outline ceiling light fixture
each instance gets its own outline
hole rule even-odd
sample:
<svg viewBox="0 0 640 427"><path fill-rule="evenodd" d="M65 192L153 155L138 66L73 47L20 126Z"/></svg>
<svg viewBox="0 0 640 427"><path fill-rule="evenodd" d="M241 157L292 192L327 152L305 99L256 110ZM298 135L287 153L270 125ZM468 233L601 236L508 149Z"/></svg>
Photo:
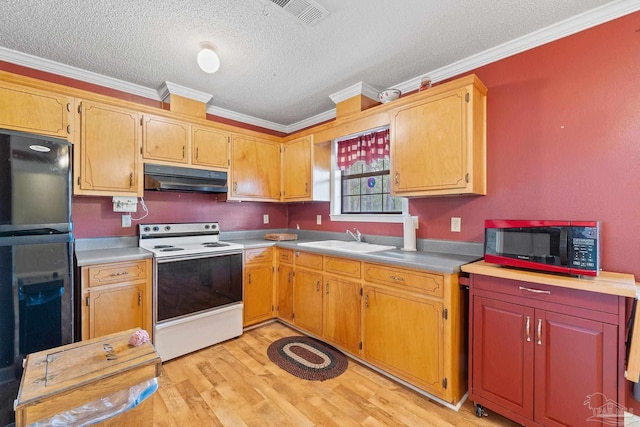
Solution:
<svg viewBox="0 0 640 427"><path fill-rule="evenodd" d="M213 44L209 42L200 42L201 49L197 56L197 62L199 66L204 72L209 73L215 73L219 69L220 65L220 60L217 54L215 53Z"/></svg>

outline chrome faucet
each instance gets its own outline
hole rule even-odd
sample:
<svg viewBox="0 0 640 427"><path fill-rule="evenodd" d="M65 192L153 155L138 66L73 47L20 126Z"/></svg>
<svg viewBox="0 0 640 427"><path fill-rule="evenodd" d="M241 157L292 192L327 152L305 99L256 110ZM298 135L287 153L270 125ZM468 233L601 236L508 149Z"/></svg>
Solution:
<svg viewBox="0 0 640 427"><path fill-rule="evenodd" d="M346 232L348 234L356 240L354 241L361 242L362 236L362 235L358 229L357 228L353 228L353 229L355 232L355 234L351 231L347 229Z"/></svg>

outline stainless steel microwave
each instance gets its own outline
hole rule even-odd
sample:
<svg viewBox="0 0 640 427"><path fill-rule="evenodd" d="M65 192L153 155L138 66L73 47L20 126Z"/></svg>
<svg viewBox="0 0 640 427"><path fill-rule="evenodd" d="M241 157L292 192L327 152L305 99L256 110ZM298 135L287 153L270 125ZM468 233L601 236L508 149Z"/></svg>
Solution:
<svg viewBox="0 0 640 427"><path fill-rule="evenodd" d="M536 270L577 275L597 276L600 269L600 223L596 221L558 221L536 220L485 220L485 231L484 256L485 262L515 267Z"/></svg>

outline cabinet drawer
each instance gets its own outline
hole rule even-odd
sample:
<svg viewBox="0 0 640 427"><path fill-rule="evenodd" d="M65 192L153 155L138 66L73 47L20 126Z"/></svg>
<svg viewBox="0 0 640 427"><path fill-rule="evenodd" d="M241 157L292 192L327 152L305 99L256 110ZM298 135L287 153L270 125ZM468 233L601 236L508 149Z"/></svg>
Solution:
<svg viewBox="0 0 640 427"><path fill-rule="evenodd" d="M550 303L607 313L618 314L619 308L617 296L592 292L560 287L492 277L473 274L471 284L475 292L482 291L500 292L500 293L514 296L528 298L530 306L537 307L536 300L541 304Z"/></svg>
<svg viewBox="0 0 640 427"><path fill-rule="evenodd" d="M278 258L279 262L286 263L293 263L294 255L293 250L287 249L278 249Z"/></svg>
<svg viewBox="0 0 640 427"><path fill-rule="evenodd" d="M361 278L361 262L359 261L352 260L341 258L326 256L324 260L324 272L329 273L337 274L354 278Z"/></svg>
<svg viewBox="0 0 640 427"><path fill-rule="evenodd" d="M145 280L147 277L147 261L143 260L141 261L129 262L105 264L88 267L89 286L98 286L108 284L123 282L129 282L139 280Z"/></svg>
<svg viewBox="0 0 640 427"><path fill-rule="evenodd" d="M271 246L266 248L261 248L249 249L245 250L244 257L245 264L249 264L265 262L271 262L273 259L272 250Z"/></svg>
<svg viewBox="0 0 640 427"><path fill-rule="evenodd" d="M323 266L323 256L318 254L296 251L295 254L295 262L297 267L303 267L315 269L322 270Z"/></svg>
<svg viewBox="0 0 640 427"><path fill-rule="evenodd" d="M443 297L444 280L442 275L431 274L423 271L405 269L394 266L383 265L364 263L364 279L368 282L388 285L403 289L423 292L434 296Z"/></svg>

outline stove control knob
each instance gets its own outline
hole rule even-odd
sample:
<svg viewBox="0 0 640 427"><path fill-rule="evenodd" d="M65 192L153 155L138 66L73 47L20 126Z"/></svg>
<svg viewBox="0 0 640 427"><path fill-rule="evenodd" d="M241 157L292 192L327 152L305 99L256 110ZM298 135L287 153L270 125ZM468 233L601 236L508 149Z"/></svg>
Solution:
<svg viewBox="0 0 640 427"><path fill-rule="evenodd" d="M207 230L211 227L209 226L211 225L207 224L203 227Z"/></svg>
<svg viewBox="0 0 640 427"><path fill-rule="evenodd" d="M148 232L152 229L148 226L145 226L143 229L144 232Z"/></svg>
<svg viewBox="0 0 640 427"><path fill-rule="evenodd" d="M159 227L158 226L154 226L153 229L153 231L157 232L158 230L159 232Z"/></svg>
<svg viewBox="0 0 640 427"><path fill-rule="evenodd" d="M171 229L171 227L167 225L167 226L164 227L165 231L170 231Z"/></svg>

